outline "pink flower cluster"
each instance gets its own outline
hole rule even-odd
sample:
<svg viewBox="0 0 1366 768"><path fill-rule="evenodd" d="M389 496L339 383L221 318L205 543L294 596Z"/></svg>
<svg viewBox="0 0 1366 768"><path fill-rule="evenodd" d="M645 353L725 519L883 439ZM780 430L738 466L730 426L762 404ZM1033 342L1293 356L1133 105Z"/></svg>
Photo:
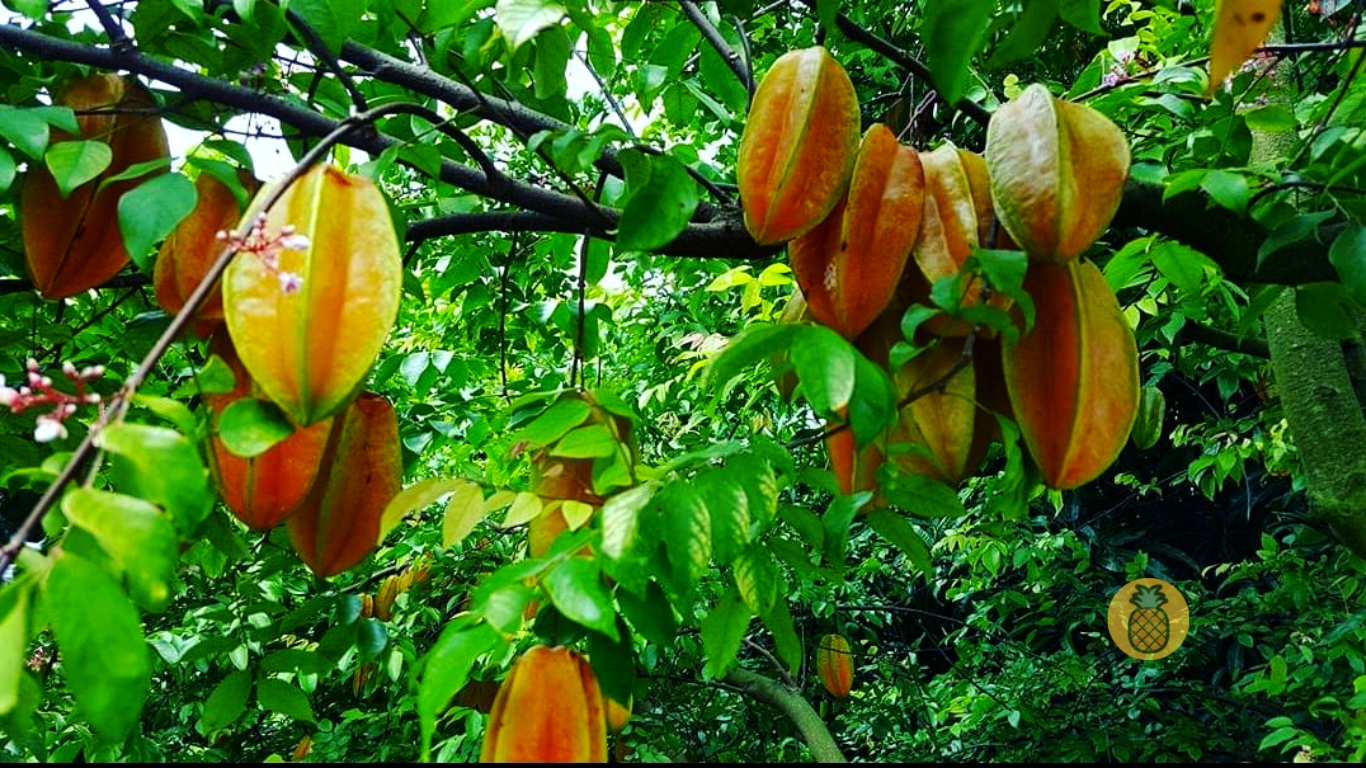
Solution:
<svg viewBox="0 0 1366 768"><path fill-rule="evenodd" d="M282 291L286 294L296 293L302 286L303 280L301 275L280 269L279 255L284 250L304 251L310 247L309 237L297 233L292 225L287 225L281 229L278 235L272 237L267 234L267 216L259 214L245 238L225 230L217 233L217 237L238 253L249 253L255 256L266 270L277 277Z"/></svg>
<svg viewBox="0 0 1366 768"><path fill-rule="evenodd" d="M56 390L50 377L42 375L37 360L29 359L26 364L27 385L16 388L6 387L4 377L0 375L0 406L7 407L16 415L29 408L48 405L54 406L52 411L38 416L34 437L38 442L48 442L66 437L68 433L63 421L75 413L79 404L98 404L102 402L101 394L86 392L87 383L102 376L105 371L103 366L90 366L78 371L72 362L66 360L62 366L63 373L72 381L76 391L74 395Z"/></svg>

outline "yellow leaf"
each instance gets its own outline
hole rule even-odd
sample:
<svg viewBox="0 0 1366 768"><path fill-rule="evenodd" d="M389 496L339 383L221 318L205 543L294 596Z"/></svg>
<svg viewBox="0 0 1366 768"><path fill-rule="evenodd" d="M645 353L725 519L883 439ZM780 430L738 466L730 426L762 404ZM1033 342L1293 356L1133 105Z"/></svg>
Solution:
<svg viewBox="0 0 1366 768"><path fill-rule="evenodd" d="M487 514L482 491L479 485L471 482L462 482L449 499L443 521L443 547L450 547L464 539Z"/></svg>
<svg viewBox="0 0 1366 768"><path fill-rule="evenodd" d="M1263 42L1280 15L1282 0L1216 0L1214 29L1210 52L1210 80L1207 96L1212 94Z"/></svg>

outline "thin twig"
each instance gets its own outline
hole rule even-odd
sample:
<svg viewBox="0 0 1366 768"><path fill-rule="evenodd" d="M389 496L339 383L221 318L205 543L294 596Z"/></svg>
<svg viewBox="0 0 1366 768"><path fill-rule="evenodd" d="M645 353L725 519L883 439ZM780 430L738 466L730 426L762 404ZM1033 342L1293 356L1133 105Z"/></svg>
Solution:
<svg viewBox="0 0 1366 768"><path fill-rule="evenodd" d="M716 27L711 23L693 0L680 0L680 8L684 14L722 58L751 96L754 91L754 84L749 70L746 64L736 52L729 45Z"/></svg>
<svg viewBox="0 0 1366 768"><path fill-rule="evenodd" d="M349 73L342 68L338 60L315 30L293 8L286 10L286 17L290 24L294 26L299 33L306 48L325 64L326 68L335 74L349 95L356 110L362 112L368 109L365 96L359 91Z"/></svg>
<svg viewBox="0 0 1366 768"><path fill-rule="evenodd" d="M784 684L788 687L794 690L799 690L800 686L791 676L788 672L786 666L781 663L773 654L750 638L744 638L745 645L765 657L778 672Z"/></svg>

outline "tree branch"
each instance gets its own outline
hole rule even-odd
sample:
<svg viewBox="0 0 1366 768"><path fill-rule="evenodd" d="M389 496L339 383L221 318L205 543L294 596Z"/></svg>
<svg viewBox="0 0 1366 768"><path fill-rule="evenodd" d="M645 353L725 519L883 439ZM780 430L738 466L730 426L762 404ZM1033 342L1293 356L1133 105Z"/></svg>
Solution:
<svg viewBox="0 0 1366 768"><path fill-rule="evenodd" d="M681 0L680 5L682 12L723 59L752 98L755 85L746 62L731 48L719 31L706 17L693 0Z"/></svg>
<svg viewBox="0 0 1366 768"><path fill-rule="evenodd" d="M793 720L811 751L813 759L818 762L847 762L826 725L809 702L799 694L764 676L736 667L724 677L723 681L755 699L774 707Z"/></svg>

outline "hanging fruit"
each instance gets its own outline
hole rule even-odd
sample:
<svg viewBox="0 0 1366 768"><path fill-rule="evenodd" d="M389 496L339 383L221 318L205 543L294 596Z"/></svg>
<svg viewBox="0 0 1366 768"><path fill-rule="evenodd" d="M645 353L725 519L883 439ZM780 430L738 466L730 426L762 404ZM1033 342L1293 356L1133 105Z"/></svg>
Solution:
<svg viewBox="0 0 1366 768"><path fill-rule="evenodd" d="M224 395L205 395L206 403L214 416L215 429L210 439L212 473L218 493L232 514L253 530L264 532L276 527L297 509L312 487L328 441L331 420L302 428L257 456L243 457L230 452L218 436L217 423L226 408L240 399L259 395L225 332L220 332L210 340L209 351L219 356L233 372L235 379L234 390Z"/></svg>
<svg viewBox="0 0 1366 768"><path fill-rule="evenodd" d="M852 689L853 666L850 646L845 638L838 634L828 634L821 638L816 651L816 661L817 671L826 690L837 698L846 698Z"/></svg>
<svg viewBox="0 0 1366 768"><path fill-rule="evenodd" d="M588 661L567 647L534 646L520 657L499 689L490 714L481 754L481 762L606 762L606 723L603 698Z"/></svg>
<svg viewBox="0 0 1366 768"><path fill-rule="evenodd" d="M1035 303L1037 313L1034 327L1015 344L1002 344L1004 376L1009 397L1028 450L1051 488L1067 490L1091 481L1113 463L1128 438L1137 413L1139 401L1139 373L1136 341L1114 294L1100 270L1090 262L1079 261L1062 264L1031 262L1023 286Z"/></svg>
<svg viewBox="0 0 1366 768"><path fill-rule="evenodd" d="M795 276L815 320L852 339L864 331L891 301L917 237L925 204L925 178L917 151L900 144L887 126L875 123L865 134L857 152L848 194L818 226L792 242L789 250Z"/></svg>
<svg viewBox="0 0 1366 768"><path fill-rule="evenodd" d="M317 478L309 494L288 521L291 540L301 558L316 575L326 578L349 569L360 562L378 546L381 517L386 505L400 490L402 470L397 421L393 406L382 396L368 392L362 394L334 418Z"/></svg>
<svg viewBox="0 0 1366 768"><path fill-rule="evenodd" d="M296 422L306 426L325 419L344 407L361 385L397 316L403 270L396 236L384 197L371 181L319 164L294 182L267 214L264 236L284 242L290 229L307 244L301 248L277 247L236 255L223 281L224 311L228 327L245 366L261 388Z"/></svg>
<svg viewBox="0 0 1366 768"><path fill-rule="evenodd" d="M98 74L70 81L54 95L53 104L75 110L80 137L53 130L51 146L65 141L80 140L106 142L111 152L110 164L98 176L78 186L64 198L44 163L31 163L22 186L20 205L22 230L29 277L40 294L48 299L62 299L106 283L129 262L117 216L117 203L123 194L145 181L145 176L101 186L104 181L136 164L169 157L167 138L152 95L135 80L112 74Z"/></svg>
<svg viewBox="0 0 1366 768"><path fill-rule="evenodd" d="M842 66L821 45L785 53L771 67L757 87L742 134L737 161L737 178L746 228L760 244L778 244L805 234L822 221L845 195L859 142L860 116L855 88Z"/></svg>
<svg viewBox="0 0 1366 768"><path fill-rule="evenodd" d="M920 155L926 180L925 205L919 237L912 252L913 261L920 268L917 275L910 269L910 281L903 280L903 292L916 303L930 306L929 293L932 284L942 279L958 276L974 249L993 245L997 248L1009 248L1000 233L996 233L996 242L992 242L992 219L985 161L980 156L946 142L935 150ZM924 324L925 330L940 336L967 336L972 330L971 325L941 314ZM979 304L986 284L980 276L973 276L964 282L959 303L964 308ZM1005 309L1011 304L1005 293L995 292L989 298L990 305Z"/></svg>
<svg viewBox="0 0 1366 768"><path fill-rule="evenodd" d="M1032 258L1054 263L1077 259L1105 231L1118 208L1129 169L1130 152L1122 131L1106 117L1088 106L1054 98L1043 84L1033 84L993 114L987 130L986 154L996 215L1010 235Z"/></svg>
<svg viewBox="0 0 1366 768"><path fill-rule="evenodd" d="M241 215L237 199L229 187L208 172L201 172L194 184L198 195L195 208L164 241L155 264L153 280L156 300L165 311L173 315L179 312L225 247L225 243L216 236L221 231L235 229ZM221 289L215 288L201 305L196 315L195 331L199 336L206 337L224 324ZM261 182L246 171L239 171L238 179L249 196L260 190Z"/></svg>

